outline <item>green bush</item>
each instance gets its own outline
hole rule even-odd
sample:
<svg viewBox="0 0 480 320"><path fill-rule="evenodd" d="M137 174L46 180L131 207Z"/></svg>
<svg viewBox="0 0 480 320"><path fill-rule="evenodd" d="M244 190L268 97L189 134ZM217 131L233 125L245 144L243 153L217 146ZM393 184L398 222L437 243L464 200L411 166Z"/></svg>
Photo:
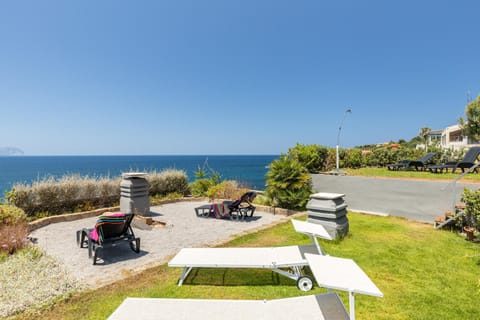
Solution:
<svg viewBox="0 0 480 320"><path fill-rule="evenodd" d="M206 160L203 167L198 166L198 170L194 173L196 180L190 184L190 188L192 196L203 197L208 196L208 190L216 185L220 184L221 180L221 177L219 173L209 167Z"/></svg>
<svg viewBox="0 0 480 320"><path fill-rule="evenodd" d="M300 163L311 173L318 173L326 169L326 162L328 155L328 148L326 147L315 144L308 145L304 145L297 143L294 148L289 148L288 155Z"/></svg>
<svg viewBox="0 0 480 320"><path fill-rule="evenodd" d="M11 205L1 204L0 205L0 225L14 225L23 222L25 222L27 217L26 216L24 211L20 208Z"/></svg>
<svg viewBox="0 0 480 320"><path fill-rule="evenodd" d="M188 177L185 171L181 170L173 169L169 169L159 172L150 172L147 177L147 180L149 184L149 193L151 196L164 195L175 193L179 193L185 196L189 194L190 192L188 181Z"/></svg>
<svg viewBox="0 0 480 320"><path fill-rule="evenodd" d="M461 200L465 205L465 209L459 218L460 218L458 222L461 226L465 226L472 227L478 230L479 223L480 219L480 194L479 190L471 190L465 187L463 192Z"/></svg>
<svg viewBox="0 0 480 320"><path fill-rule="evenodd" d="M306 168L298 161L284 154L278 159L273 161L268 168L270 168L266 175L266 181L267 187L266 191L268 196L279 206L283 208L297 210L304 210L309 197L312 193L311 178Z"/></svg>
<svg viewBox="0 0 480 320"><path fill-rule="evenodd" d="M215 183L209 179L205 178L201 179L199 179L195 181L190 184L190 189L193 196L199 197L203 197L207 196L207 191L212 187L216 184Z"/></svg>
<svg viewBox="0 0 480 320"><path fill-rule="evenodd" d="M415 160L425 155L428 151L421 149L411 148L403 145L398 148L392 148L390 144L377 146L373 145L346 149L339 148L339 167L344 168L377 167L384 167L389 164L395 163L402 160ZM307 169L309 173L316 173L328 171L336 168L336 149L314 144L310 145L297 144L288 150L288 155L299 162ZM457 161L461 159L463 155L463 151L443 150L436 146L430 146L428 152L439 152L438 156L433 158L429 163L452 161Z"/></svg>
<svg viewBox="0 0 480 320"><path fill-rule="evenodd" d="M267 196L269 195L265 194L257 194L257 196L253 202L255 204L267 206L273 206L274 204L272 199Z"/></svg>
<svg viewBox="0 0 480 320"><path fill-rule="evenodd" d="M343 163L343 167L354 168L359 168L363 166L362 151L359 149L356 148L352 149L346 149Z"/></svg>

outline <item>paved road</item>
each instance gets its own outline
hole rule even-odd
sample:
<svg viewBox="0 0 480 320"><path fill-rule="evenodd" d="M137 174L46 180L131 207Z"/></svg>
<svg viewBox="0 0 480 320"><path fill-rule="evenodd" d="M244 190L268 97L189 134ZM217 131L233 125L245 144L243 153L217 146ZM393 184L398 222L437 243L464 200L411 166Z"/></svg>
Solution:
<svg viewBox="0 0 480 320"><path fill-rule="evenodd" d="M403 217L418 221L433 223L435 216L443 215L444 211L451 208L453 203L453 187L450 186L444 190L441 190L449 183L444 181L435 181L402 179L372 178L353 176L337 176L329 175L315 174L311 176L315 192L323 192L344 193L346 201L351 211L361 211L385 214ZM464 186L475 190L480 188L480 184L473 184L457 183L456 192L456 201L459 203Z"/></svg>

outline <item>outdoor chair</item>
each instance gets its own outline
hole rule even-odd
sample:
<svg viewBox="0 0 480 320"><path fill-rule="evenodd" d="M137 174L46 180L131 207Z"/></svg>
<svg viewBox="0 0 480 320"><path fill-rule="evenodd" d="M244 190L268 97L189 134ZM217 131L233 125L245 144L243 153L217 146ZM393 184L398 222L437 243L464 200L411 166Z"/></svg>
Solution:
<svg viewBox="0 0 480 320"><path fill-rule="evenodd" d="M449 168L453 174L457 168L461 169L462 173L465 172L465 169L468 169L475 165L475 163L480 154L480 147L471 147L460 162L447 162L443 164L431 165L427 167L430 172L435 173L442 173L444 169L447 173ZM475 168L475 172L477 172L477 168Z"/></svg>
<svg viewBox="0 0 480 320"><path fill-rule="evenodd" d="M252 217L254 213L256 208L252 204L257 195L255 191L249 191L241 196L240 198L232 202L228 201L223 202L229 207L231 214L237 213L237 216L242 218L247 217Z"/></svg>
<svg viewBox="0 0 480 320"><path fill-rule="evenodd" d="M322 225L292 219L291 221L295 230L310 237L312 244L299 246L259 247L223 248L182 248L173 259L168 263L169 267L182 267L183 271L178 283L180 287L189 275L193 268L233 268L238 269L245 268L247 269L252 268L271 269L272 271L296 281L298 289L305 291L311 290L313 286L313 282L311 278L303 273L303 268L309 265L305 258L305 253L324 254L321 248L317 238L328 240L334 240Z"/></svg>
<svg viewBox="0 0 480 320"><path fill-rule="evenodd" d="M252 204L252 203L256 196L256 192L250 191L244 194L238 199L234 201L227 200L220 203L216 203L204 205L199 207L195 208L196 215L200 217L208 217L212 215L216 218L229 218L232 220L242 220L248 217L252 217L254 213L256 208Z"/></svg>
<svg viewBox="0 0 480 320"><path fill-rule="evenodd" d="M425 155L419 159L417 160L403 160L396 163L387 165L387 169L390 170L396 170L405 169L413 167L417 171L421 170L425 170L429 161L439 153L435 152L430 152Z"/></svg>
<svg viewBox="0 0 480 320"><path fill-rule="evenodd" d="M88 254L89 258L93 258L93 264L95 265L99 256L99 251L103 251L105 248L113 246L121 242L128 242L130 247L134 252L139 253L140 251L140 238L135 237L131 225L131 223L134 217L134 214L115 213L111 214L105 214L99 217L94 228L84 228L76 232L77 245L82 248L86 245L88 248Z"/></svg>

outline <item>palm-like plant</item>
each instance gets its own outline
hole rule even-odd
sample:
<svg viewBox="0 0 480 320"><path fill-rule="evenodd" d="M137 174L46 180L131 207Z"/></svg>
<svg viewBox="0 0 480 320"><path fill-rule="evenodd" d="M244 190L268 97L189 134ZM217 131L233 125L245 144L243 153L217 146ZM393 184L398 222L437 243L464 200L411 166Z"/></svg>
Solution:
<svg viewBox="0 0 480 320"><path fill-rule="evenodd" d="M419 135L422 139L424 143L425 147L425 151L427 151L428 147L428 136L431 130L429 127L424 127L420 129L420 131Z"/></svg>
<svg viewBox="0 0 480 320"><path fill-rule="evenodd" d="M312 192L311 178L306 168L300 164L297 160L293 159L287 155L283 154L279 159L275 160L271 163L269 172L266 174L267 194L279 207L296 210L301 210L305 209L306 204Z"/></svg>

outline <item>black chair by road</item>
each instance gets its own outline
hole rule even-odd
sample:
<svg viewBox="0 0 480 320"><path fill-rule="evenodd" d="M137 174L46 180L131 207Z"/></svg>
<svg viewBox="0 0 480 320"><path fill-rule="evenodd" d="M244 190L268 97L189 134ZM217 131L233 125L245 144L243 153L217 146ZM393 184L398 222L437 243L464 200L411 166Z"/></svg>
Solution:
<svg viewBox="0 0 480 320"><path fill-rule="evenodd" d="M468 169L474 166L480 154L480 147L471 147L467 152L462 160L458 162L447 162L443 164L432 165L427 167L430 172L437 173L443 173L443 169L447 173L449 168L453 174L457 168L461 169L462 173L465 172L465 169ZM475 172L477 172L477 168L475 168Z"/></svg>
<svg viewBox="0 0 480 320"><path fill-rule="evenodd" d="M431 152L424 155L424 156L417 160L404 160L397 162L399 163L391 164L387 165L388 170L398 170L402 169L415 168L415 170L419 171L420 170L425 170L429 161L439 153L435 152Z"/></svg>

